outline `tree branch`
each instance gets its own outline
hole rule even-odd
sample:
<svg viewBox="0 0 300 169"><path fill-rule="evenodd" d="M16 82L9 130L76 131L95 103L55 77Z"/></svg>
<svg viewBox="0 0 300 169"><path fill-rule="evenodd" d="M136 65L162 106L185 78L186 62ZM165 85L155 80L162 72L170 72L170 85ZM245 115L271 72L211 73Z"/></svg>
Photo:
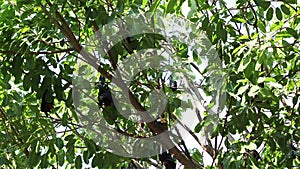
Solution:
<svg viewBox="0 0 300 169"><path fill-rule="evenodd" d="M47 16L49 17L53 24L57 26L67 38L70 42L74 49L84 57L88 63L92 65L95 68L105 77L110 80L112 80L113 76L97 64L97 61L95 57L86 51L81 49L83 49L83 48L79 43L75 37L72 31L65 20L62 16L58 11L54 12L59 19L61 23L61 24L56 20L54 18L42 4L40 4L44 10ZM146 124L154 131L158 134L163 133L164 131L160 124L152 118L149 114L145 113L141 113L146 111L146 110L138 101L134 96L133 94L128 88L125 84L121 77L117 77L115 84L119 87L124 91L129 91L129 98L131 102L135 109L139 111L142 118L147 120L148 121L152 121ZM175 146L173 142L168 136L164 135L160 141L160 143L166 146L167 147L174 147L170 149L170 151L185 167L189 169L202 168L202 166L195 162L191 161ZM48 4L51 8L52 5L51 2L48 1L50 0L46 0Z"/></svg>

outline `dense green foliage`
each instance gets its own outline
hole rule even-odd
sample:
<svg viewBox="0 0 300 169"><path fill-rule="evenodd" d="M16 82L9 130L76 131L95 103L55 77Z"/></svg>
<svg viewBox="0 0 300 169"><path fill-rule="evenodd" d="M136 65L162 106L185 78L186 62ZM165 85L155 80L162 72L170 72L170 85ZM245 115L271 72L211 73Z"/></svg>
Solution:
<svg viewBox="0 0 300 169"><path fill-rule="evenodd" d="M215 168L290 168L300 165L300 72L300 3L295 0L270 1L260 0L237 0L234 7L228 7L227 1L175 0L166 1L156 0L115 1L111 0L88 1L82 0L0 0L0 131L0 167L15 168L82 168L88 166L113 169L128 166L130 162L148 168L152 165L159 167L163 165L157 156L133 160L126 157L121 157L107 151L97 144L81 128L73 102L72 92L73 88L72 79L74 71L78 71L75 65L82 55L78 55L89 37L93 36L95 31L101 29L105 24L121 17L136 13L161 11L165 14L171 14L186 18L196 25L198 30L203 31L214 46L222 63L222 70L226 75L224 90L226 95L225 106L225 115L221 117L213 132L207 136L205 143L200 143L201 149L188 151L183 148L186 143L182 142L170 151L176 161L191 169L203 167L203 151L208 153L213 162L206 167ZM161 74L155 70L149 69L136 78L130 89L138 102L147 107L147 97L153 88L165 86L167 95L179 95L181 91L174 91L165 84L160 84ZM116 65L125 56L129 56L133 51L118 43L103 59L107 60L98 71L110 82ZM108 106L105 118L111 126L134 135L146 136L139 132L140 125L123 118L112 108ZM163 41L159 35L143 34L133 38L130 46L137 50L156 47L147 41ZM180 116L180 107L177 106L178 98L174 97L169 103L170 110L166 113L169 118L165 123L171 123L172 115ZM189 44L175 43L176 51L183 61L186 56ZM160 133L162 122L145 125L146 134ZM54 101L54 109L47 113L41 112L40 107L43 98L49 102ZM203 126L209 126L211 118L204 117L191 133L197 134ZM208 85L203 87L207 95L213 94ZM181 14L186 10L190 12L185 16ZM145 85L149 90L139 87L139 85ZM195 63L200 62L194 55ZM113 124L117 119L120 125ZM154 80L150 82L146 77Z"/></svg>

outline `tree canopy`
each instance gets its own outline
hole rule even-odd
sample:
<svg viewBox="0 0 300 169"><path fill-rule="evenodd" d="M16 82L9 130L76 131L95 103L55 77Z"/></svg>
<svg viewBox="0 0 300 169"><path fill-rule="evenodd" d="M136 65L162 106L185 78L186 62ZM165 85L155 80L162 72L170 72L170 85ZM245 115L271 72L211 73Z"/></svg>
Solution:
<svg viewBox="0 0 300 169"><path fill-rule="evenodd" d="M174 169L175 165L189 169L204 168L291 168L300 166L300 58L300 3L296 0L269 1L263 0L238 0L234 2L223 0L185 0L136 0L132 1L120 0L0 0L0 168L120 168L131 169L152 167ZM193 149L189 149L192 145L181 134L167 133L170 129L178 130L177 123L198 145ZM167 50L175 57L163 67L156 66L157 62L167 63L162 56L153 59L149 56L162 54ZM139 140L125 148L139 155L122 155L124 147L118 145L128 141L128 139ZM181 122L193 112L197 123L192 128ZM183 96L188 90L196 102ZM155 113L162 111L159 115L152 115L145 112L149 109ZM146 140L162 136L150 144ZM164 30L185 30L182 32L168 32ZM144 55L144 60L140 62L138 55ZM175 20L175 25L167 25ZM119 137L116 132L126 137ZM104 133L96 133L104 129ZM161 104L166 105L161 110Z"/></svg>

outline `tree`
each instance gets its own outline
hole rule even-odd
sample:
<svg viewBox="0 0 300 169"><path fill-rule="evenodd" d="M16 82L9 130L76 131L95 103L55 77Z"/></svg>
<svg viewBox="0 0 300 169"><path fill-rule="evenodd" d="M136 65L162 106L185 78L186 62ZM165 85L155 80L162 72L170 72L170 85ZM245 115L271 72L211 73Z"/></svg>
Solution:
<svg viewBox="0 0 300 169"><path fill-rule="evenodd" d="M233 4L228 1L197 1L193 0L183 1L149 1L145 0L129 1L37 0L0 1L0 24L1 30L0 63L0 132L0 166L6 168L32 168L37 166L43 168L80 168L87 166L102 168L149 168L149 166L174 168L174 163L181 164L186 168L276 168L291 168L300 164L300 123L299 108L300 64L299 39L300 29L299 4L296 0L274 1L255 0L251 1L238 0ZM100 33L106 25L129 15L148 12L160 12L165 16L171 15L180 18L185 18L194 25L195 36L203 32L216 51L222 69L217 72L224 76L224 84L221 88L223 97L214 97L216 88L212 84L217 84L211 76L205 77L201 88L207 96L213 96L212 102L205 108L209 109L218 103L223 102L222 113L213 114L197 111L199 121L194 129L185 128L199 143L199 149L188 150L185 141L179 138L175 146L165 152L147 157L126 157L117 155L106 149L94 139L92 134L86 131L80 113L79 108L93 114L95 108L104 116L100 124L107 124L113 130L133 138L155 136L169 129L184 112L183 99L179 97L183 89L180 77L173 75L164 79L165 75L161 71L149 68L134 76L129 86L122 81L114 80L119 75L115 72L122 62L138 52L148 48L157 49L162 47L166 40L162 34L144 33L126 37L108 48L105 48L107 38L101 43L104 53L86 50L90 37L102 38ZM109 102L113 100L111 94L117 85L122 90L129 90L130 102L135 109L142 111L150 107L151 90L162 89L168 97L166 107L158 119L143 122L144 118L132 120L123 117L118 110L118 106ZM216 68L211 65L202 71L198 66L203 62L200 55L189 49L190 44L174 39L170 43L176 55L181 60L177 64L189 70L199 71L203 76ZM95 102L90 104L78 96L84 92L77 89L77 83L89 88ZM203 152L209 155L212 164L205 163ZM80 61L94 64L92 68L85 65L77 66ZM89 77L96 70L96 76L88 80L79 77ZM127 28L137 28L133 21L132 25L122 25ZM205 142L199 141L200 132L205 137ZM169 138L165 137L164 143L174 143ZM154 28L159 23L153 21L150 25ZM94 60L99 53L100 59ZM77 99L81 99L80 106ZM147 147L141 151L148 151Z"/></svg>

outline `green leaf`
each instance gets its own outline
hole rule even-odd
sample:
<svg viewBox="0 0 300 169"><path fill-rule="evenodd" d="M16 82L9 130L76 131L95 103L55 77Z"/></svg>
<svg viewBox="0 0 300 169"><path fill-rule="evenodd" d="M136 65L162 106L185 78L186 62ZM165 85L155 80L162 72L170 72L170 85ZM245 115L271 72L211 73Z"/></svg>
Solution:
<svg viewBox="0 0 300 169"><path fill-rule="evenodd" d="M77 169L81 169L82 167L82 159L80 155L78 155L75 160L75 168Z"/></svg>
<svg viewBox="0 0 300 169"><path fill-rule="evenodd" d="M56 100L57 99L60 101L64 99L63 95L64 91L61 85L62 83L61 79L57 79L54 85L54 91L56 96Z"/></svg>
<svg viewBox="0 0 300 169"><path fill-rule="evenodd" d="M207 35L211 42L212 40L213 42L213 30L215 29L213 25L209 25L206 30Z"/></svg>
<svg viewBox="0 0 300 169"><path fill-rule="evenodd" d="M248 82L246 85L242 86L238 89L237 95L243 94L249 87L249 86Z"/></svg>
<svg viewBox="0 0 300 169"><path fill-rule="evenodd" d="M34 168L34 166L35 166L39 163L40 159L41 158L40 153L35 153L37 152L33 151L30 153L30 155L28 159L27 164L30 168Z"/></svg>
<svg viewBox="0 0 300 169"><path fill-rule="evenodd" d="M203 163L203 156L199 151L198 149L194 149L196 150L193 154L192 156L197 162L202 163Z"/></svg>
<svg viewBox="0 0 300 169"><path fill-rule="evenodd" d="M274 11L275 10L271 7L270 7L267 12L266 14L266 18L268 21L272 20Z"/></svg>
<svg viewBox="0 0 300 169"><path fill-rule="evenodd" d="M278 88L282 88L283 87L280 83L274 82L268 82L267 84L271 87Z"/></svg>
<svg viewBox="0 0 300 169"><path fill-rule="evenodd" d="M118 116L118 112L115 107L111 106L107 106L109 107L105 107L103 111L103 116L106 121L108 124L113 125L115 122Z"/></svg>
<svg viewBox="0 0 300 169"><path fill-rule="evenodd" d="M74 143L77 141L73 138L71 139L70 139L66 145L67 146L65 146L68 151L73 152L74 150Z"/></svg>
<svg viewBox="0 0 300 169"><path fill-rule="evenodd" d="M258 20L257 25L260 30L265 33L266 33L266 27L264 23L260 20Z"/></svg>
<svg viewBox="0 0 300 169"><path fill-rule="evenodd" d="M282 3L281 8L282 12L287 15L290 15L290 11L288 7L287 7L283 4Z"/></svg>
<svg viewBox="0 0 300 169"><path fill-rule="evenodd" d="M202 23L202 30L207 30L207 27L209 23L209 18L207 17L205 17Z"/></svg>
<svg viewBox="0 0 300 169"><path fill-rule="evenodd" d="M269 82L276 82L276 79L275 79L271 77L259 77L258 79L258 83Z"/></svg>
<svg viewBox="0 0 300 169"><path fill-rule="evenodd" d="M281 29L282 28L284 23L282 22L276 22L272 24L270 28L271 31L275 31Z"/></svg>
<svg viewBox="0 0 300 169"><path fill-rule="evenodd" d="M65 151L62 149L60 149L57 156L58 156L58 162L59 166L63 166L63 165L65 161Z"/></svg>
<svg viewBox="0 0 300 169"><path fill-rule="evenodd" d="M8 94L4 94L4 97L2 103L3 108L4 107L8 105L10 101L10 96L9 98Z"/></svg>
<svg viewBox="0 0 300 169"><path fill-rule="evenodd" d="M80 66L78 71L78 75L85 75L88 69L88 66L87 65L84 65Z"/></svg>
<svg viewBox="0 0 300 169"><path fill-rule="evenodd" d="M244 43L242 44L238 47L233 50L232 54L237 55L241 54L246 48L246 44ZM248 38L249 37L245 38L248 39Z"/></svg>
<svg viewBox="0 0 300 169"><path fill-rule="evenodd" d="M71 68L70 65L66 64L64 64L65 71L70 74L72 74L74 70L74 68Z"/></svg>
<svg viewBox="0 0 300 169"><path fill-rule="evenodd" d="M79 120L78 121L78 116L76 111L72 109L71 112L71 114L74 119L74 120L78 122ZM68 110L69 112L69 109Z"/></svg>
<svg viewBox="0 0 300 169"><path fill-rule="evenodd" d="M217 36L221 39L222 39L223 42L226 42L227 40L227 33L224 27L223 26L222 22L220 20L217 25L217 29L216 27L217 31Z"/></svg>
<svg viewBox="0 0 300 169"><path fill-rule="evenodd" d="M262 97L266 97L266 98L270 96L271 95L271 91L268 89L264 88L260 88L260 92L259 93Z"/></svg>
<svg viewBox="0 0 300 169"><path fill-rule="evenodd" d="M193 16L196 10L197 6L196 5L196 1L194 0L188 0L188 4L190 8L190 10L187 17L188 18L194 17Z"/></svg>
<svg viewBox="0 0 300 169"><path fill-rule="evenodd" d="M32 77L31 86L32 90L37 92L39 88L40 79L40 75L35 75Z"/></svg>
<svg viewBox="0 0 300 169"><path fill-rule="evenodd" d="M26 73L28 74L25 74L23 80L23 84L24 90L28 91L31 85L31 78L30 73Z"/></svg>
<svg viewBox="0 0 300 169"><path fill-rule="evenodd" d="M109 19L109 17L104 6L103 5L99 5L97 6L98 12L97 11L95 15L96 15L96 21L100 21L98 22L101 23L103 25L107 24L107 23Z"/></svg>
<svg viewBox="0 0 300 169"><path fill-rule="evenodd" d="M15 82L18 83L20 81L22 73L22 69L21 69L23 61L24 60L20 57L22 56L17 56L12 60L14 61L10 64L12 64L12 68L11 72L15 77Z"/></svg>
<svg viewBox="0 0 300 169"><path fill-rule="evenodd" d="M298 96L294 96L293 99L293 105L296 105L298 101L300 95L296 95Z"/></svg>
<svg viewBox="0 0 300 169"><path fill-rule="evenodd" d="M235 15L231 20L232 22L241 23L246 23L247 21L242 17L244 16L239 15Z"/></svg>
<svg viewBox="0 0 300 169"><path fill-rule="evenodd" d="M95 155L92 161L92 167L102 166L101 165L102 161L103 163L102 155L99 153L95 154Z"/></svg>
<svg viewBox="0 0 300 169"><path fill-rule="evenodd" d="M280 9L280 8L277 7L275 11L277 19L280 20L282 20L282 13Z"/></svg>
<svg viewBox="0 0 300 169"><path fill-rule="evenodd" d="M21 109L21 105L18 103L14 103L13 106L14 113L17 115L21 115L22 113Z"/></svg>
<svg viewBox="0 0 300 169"><path fill-rule="evenodd" d="M250 142L249 144L244 146L244 148L248 149L249 150L256 150L257 149L257 145L254 143Z"/></svg>
<svg viewBox="0 0 300 169"><path fill-rule="evenodd" d="M194 132L199 133L201 130L202 126L200 122L195 126L194 131Z"/></svg>
<svg viewBox="0 0 300 169"><path fill-rule="evenodd" d="M265 10L269 7L271 3L269 1L259 0L255 0L255 3L259 6L263 8Z"/></svg>
<svg viewBox="0 0 300 169"><path fill-rule="evenodd" d="M84 151L83 154L83 158L85 163L88 164L89 164L89 160L93 155L94 154L89 151Z"/></svg>
<svg viewBox="0 0 300 169"><path fill-rule="evenodd" d="M3 154L0 159L0 167L5 164L7 160L5 156Z"/></svg>
<svg viewBox="0 0 300 169"><path fill-rule="evenodd" d="M241 60L243 61L241 61L237 71L240 72L244 71L244 69L248 66L251 61L251 56L247 55L249 56L246 56L246 57Z"/></svg>
<svg viewBox="0 0 300 169"><path fill-rule="evenodd" d="M292 4L296 4L297 2L297 0L285 0L286 3Z"/></svg>
<svg viewBox="0 0 300 169"><path fill-rule="evenodd" d="M48 90L45 94L45 101L48 103L53 103L54 98L53 95L53 91L52 90Z"/></svg>
<svg viewBox="0 0 300 169"><path fill-rule="evenodd" d="M170 0L168 4L167 3L167 8L166 13L174 13L175 11L175 7L176 9L175 5L177 4L177 0Z"/></svg>
<svg viewBox="0 0 300 169"><path fill-rule="evenodd" d="M157 8L160 3L161 0L156 0L154 4L151 5L149 12L155 13L153 12L155 12Z"/></svg>
<svg viewBox="0 0 300 169"><path fill-rule="evenodd" d="M46 89L50 89L51 88L52 80L51 82L51 77L49 76L45 76L43 79L41 86L41 90L42 92L40 94L41 98L42 96L44 93L43 93ZM52 96L52 91L50 92L50 91L46 93L49 93L49 98L51 93ZM48 97L47 95L46 97Z"/></svg>
<svg viewBox="0 0 300 169"><path fill-rule="evenodd" d="M48 154L44 154L41 158L41 162L39 166L39 167L43 168L47 168L49 164L48 159Z"/></svg>
<svg viewBox="0 0 300 169"><path fill-rule="evenodd" d="M91 87L92 89L91 84L88 80L81 78L79 84L80 82L80 88L83 89L91 89Z"/></svg>
<svg viewBox="0 0 300 169"><path fill-rule="evenodd" d="M55 143L58 148L58 149L62 149L64 145L63 140L60 138L56 138Z"/></svg>
<svg viewBox="0 0 300 169"><path fill-rule="evenodd" d="M75 156L74 149L74 144L73 142L72 147L68 148L66 154L67 154L66 158L69 163L73 163L74 161Z"/></svg>
<svg viewBox="0 0 300 169"><path fill-rule="evenodd" d="M248 96L253 97L258 94L260 87L256 85L255 85L251 87L249 93L248 91Z"/></svg>
<svg viewBox="0 0 300 169"><path fill-rule="evenodd" d="M68 107L72 107L73 101L73 96L72 98L73 93L72 95L72 90L71 88L68 94L68 96L66 100L66 106Z"/></svg>
<svg viewBox="0 0 300 169"><path fill-rule="evenodd" d="M55 153L56 154L55 146L54 148L54 144L52 141L47 144L49 144L49 148L47 152L47 154L49 154L51 158L54 157Z"/></svg>
<svg viewBox="0 0 300 169"><path fill-rule="evenodd" d="M67 126L68 124L68 112L65 112L63 115L62 120L62 124L63 126Z"/></svg>
<svg viewBox="0 0 300 169"><path fill-rule="evenodd" d="M89 153L93 154L96 153L96 146L92 140L86 139L85 138L84 142L86 146L88 149Z"/></svg>
<svg viewBox="0 0 300 169"><path fill-rule="evenodd" d="M268 138L268 142L271 149L271 151L275 151L276 149L276 144L273 138Z"/></svg>
<svg viewBox="0 0 300 169"><path fill-rule="evenodd" d="M299 36L296 30L295 30L291 28L286 28L287 32L297 39Z"/></svg>
<svg viewBox="0 0 300 169"><path fill-rule="evenodd" d="M244 74L246 78L250 80L253 84L256 84L257 82L257 78L259 77L254 77L253 74L254 76L256 72L255 71L255 62L253 61L251 61L248 65L244 71Z"/></svg>
<svg viewBox="0 0 300 169"><path fill-rule="evenodd" d="M64 140L67 141L74 140L75 135L71 134L67 136L66 136Z"/></svg>

